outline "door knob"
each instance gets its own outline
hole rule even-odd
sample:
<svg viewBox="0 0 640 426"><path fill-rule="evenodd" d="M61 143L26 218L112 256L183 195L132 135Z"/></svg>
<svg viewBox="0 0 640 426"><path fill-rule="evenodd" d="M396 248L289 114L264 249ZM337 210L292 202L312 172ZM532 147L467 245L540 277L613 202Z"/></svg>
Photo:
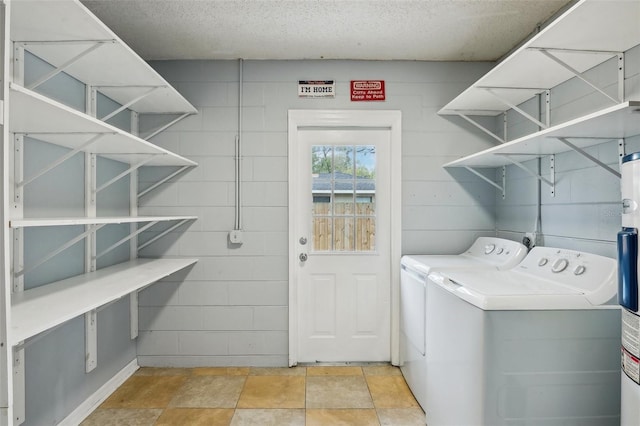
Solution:
<svg viewBox="0 0 640 426"><path fill-rule="evenodd" d="M306 262L308 258L308 255L305 253L300 253L299 258L300 261L302 262Z"/></svg>

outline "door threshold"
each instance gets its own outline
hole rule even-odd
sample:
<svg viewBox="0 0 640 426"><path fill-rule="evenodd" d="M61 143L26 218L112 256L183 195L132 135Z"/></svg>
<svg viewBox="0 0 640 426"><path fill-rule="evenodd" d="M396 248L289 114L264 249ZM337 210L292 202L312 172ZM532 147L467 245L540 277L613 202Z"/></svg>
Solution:
<svg viewBox="0 0 640 426"><path fill-rule="evenodd" d="M355 361L333 362L329 362L318 361L314 362L301 362L296 365L302 367L326 366L330 367L337 366L383 366L391 365L390 361L382 361L384 362L376 361Z"/></svg>

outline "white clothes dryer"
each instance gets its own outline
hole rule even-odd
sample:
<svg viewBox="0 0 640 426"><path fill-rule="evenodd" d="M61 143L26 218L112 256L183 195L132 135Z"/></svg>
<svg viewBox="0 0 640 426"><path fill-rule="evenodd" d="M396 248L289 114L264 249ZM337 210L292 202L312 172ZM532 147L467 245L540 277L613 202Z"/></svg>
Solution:
<svg viewBox="0 0 640 426"><path fill-rule="evenodd" d="M514 267L523 259L527 252L527 248L518 242L492 237L479 237L468 250L461 254L455 255L417 255L403 256L401 262L401 293L400 297L401 309L401 327L400 346L401 370L409 386L417 400L424 410L426 401L426 365L425 361L426 327L426 290L427 276L431 271L446 269L501 269Z"/></svg>
<svg viewBox="0 0 640 426"><path fill-rule="evenodd" d="M513 269L502 271L449 271L431 273L427 287L427 372L426 417L428 426L496 426L519 425L554 426L612 426L620 423L620 310L617 304L617 267L615 259L570 250L541 247L536 247Z"/></svg>

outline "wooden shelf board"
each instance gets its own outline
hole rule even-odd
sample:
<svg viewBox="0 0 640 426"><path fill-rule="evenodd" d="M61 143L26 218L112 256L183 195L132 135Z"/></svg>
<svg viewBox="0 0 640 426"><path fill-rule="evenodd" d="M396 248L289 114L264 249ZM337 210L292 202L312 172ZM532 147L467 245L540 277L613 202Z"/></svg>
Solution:
<svg viewBox="0 0 640 426"><path fill-rule="evenodd" d="M581 0L534 36L439 111L443 115L456 114L460 111L491 111L480 115L497 115L509 109L505 104L495 99L482 87L534 88L542 90L552 88L573 77L572 73L554 62L535 49L540 48L564 49L564 52L554 52L554 54L581 72L585 71L607 60L616 52L624 52L640 44L640 26L637 21L640 14L640 2L624 0ZM537 91L500 89L498 92L512 103L517 105L531 98ZM571 52L565 50L598 51L612 52L610 54L583 53Z"/></svg>
<svg viewBox="0 0 640 426"><path fill-rule="evenodd" d="M196 220L198 216L140 216L136 217L103 217L89 218L85 217L59 218L36 218L14 219L10 220L10 228L40 227L53 226L67 226L82 225L115 224L136 223L149 222L160 222L186 220Z"/></svg>
<svg viewBox="0 0 640 426"><path fill-rule="evenodd" d="M25 291L13 295L11 314L10 344L13 346L27 339L76 317L129 294L170 275L197 262L197 259L178 259L164 258L162 259L138 259L123 263Z"/></svg>
<svg viewBox="0 0 640 426"><path fill-rule="evenodd" d="M640 101L628 101L561 124L539 132L494 147L445 164L444 167L481 167L492 168L512 164L504 155L510 153L510 157L518 161L525 161L539 156L559 153L569 151L569 147L555 138L560 137L566 138L572 143L580 148L584 148L602 143L609 139L617 139L640 135Z"/></svg>
<svg viewBox="0 0 640 426"><path fill-rule="evenodd" d="M107 134L97 142L85 150L120 162L134 164L144 160L153 154L155 158L145 165L154 166L194 166L198 164L101 121L18 85L11 83L10 88L10 98L11 112L9 122L9 132L29 134L34 138L69 148L74 149L91 139L92 134L103 133Z"/></svg>
<svg viewBox="0 0 640 426"><path fill-rule="evenodd" d="M132 106L131 109L141 113L197 113L196 109L103 23L79 1L21 0L13 0L11 8L11 40L29 43L25 48L42 59L55 66L61 65L91 45L89 44L55 44L51 42L75 42L102 40L114 40L103 45L67 68L66 72L84 83L94 86L146 86L150 85L166 87ZM104 94L123 105L134 98L135 91L112 90L102 90Z"/></svg>

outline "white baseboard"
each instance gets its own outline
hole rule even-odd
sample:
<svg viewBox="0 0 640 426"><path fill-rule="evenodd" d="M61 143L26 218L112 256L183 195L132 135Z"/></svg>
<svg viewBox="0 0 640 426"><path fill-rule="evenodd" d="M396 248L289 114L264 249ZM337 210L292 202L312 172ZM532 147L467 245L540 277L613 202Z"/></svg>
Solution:
<svg viewBox="0 0 640 426"><path fill-rule="evenodd" d="M58 424L58 426L77 426L84 420L121 385L139 369L137 359L134 359L81 404L77 408Z"/></svg>

